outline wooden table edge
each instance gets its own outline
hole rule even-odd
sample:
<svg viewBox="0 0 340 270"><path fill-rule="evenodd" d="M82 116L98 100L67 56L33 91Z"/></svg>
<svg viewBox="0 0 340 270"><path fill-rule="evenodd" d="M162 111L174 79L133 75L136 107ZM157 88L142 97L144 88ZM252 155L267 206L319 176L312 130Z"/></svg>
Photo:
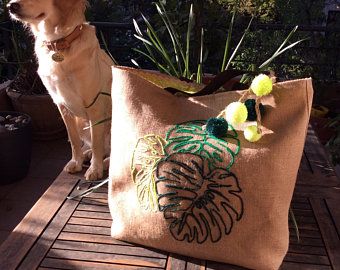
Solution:
<svg viewBox="0 0 340 270"><path fill-rule="evenodd" d="M74 188L80 178L79 175L71 175L64 172L61 172L51 185L35 204L2 244L0 247L0 269L15 269L21 262L42 233L62 206L67 197Z"/></svg>

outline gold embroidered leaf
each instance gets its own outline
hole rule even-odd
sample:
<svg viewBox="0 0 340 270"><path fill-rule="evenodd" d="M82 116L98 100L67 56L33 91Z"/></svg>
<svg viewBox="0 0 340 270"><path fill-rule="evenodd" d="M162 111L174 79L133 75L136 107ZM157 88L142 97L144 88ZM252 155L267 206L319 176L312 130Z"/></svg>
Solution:
<svg viewBox="0 0 340 270"><path fill-rule="evenodd" d="M132 178L136 186L138 199L141 207L147 210L158 211L158 203L155 182L154 174L157 168L157 164L164 156L164 146L167 142L159 136L151 134L143 137L138 140L132 157L131 166L131 172Z"/></svg>

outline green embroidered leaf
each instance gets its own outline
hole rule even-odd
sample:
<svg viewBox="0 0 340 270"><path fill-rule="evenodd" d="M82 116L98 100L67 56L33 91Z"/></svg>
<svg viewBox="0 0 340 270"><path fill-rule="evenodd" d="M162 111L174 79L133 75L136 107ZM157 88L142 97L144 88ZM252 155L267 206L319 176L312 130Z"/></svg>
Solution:
<svg viewBox="0 0 340 270"><path fill-rule="evenodd" d="M169 221L169 226L170 232L176 240L182 241L202 243L206 241L217 242L225 235L230 234L235 223L241 219L243 214L243 202L240 195L242 191L235 175L227 170L219 168L213 170L209 170L208 165L208 161L197 155L188 153L175 153L164 159L158 163L156 174L156 184L159 204L159 208L164 214L165 219Z"/></svg>
<svg viewBox="0 0 340 270"><path fill-rule="evenodd" d="M151 210L155 211L158 210L158 206L157 195L155 185L154 173L157 167L158 162L164 157L164 149L165 141L160 137L156 135L147 135L138 140L133 154L131 165L131 172L132 178L136 186L138 199L141 207L147 210Z"/></svg>
<svg viewBox="0 0 340 270"><path fill-rule="evenodd" d="M240 148L240 141L238 140L236 132L230 124L229 127L229 131L224 139L220 139L212 135L210 135L204 130L202 128L206 123L206 121L193 121L177 125L174 128L170 129L166 135L167 144L165 146L165 151L167 155L175 153L191 153L199 155L207 159L208 160L210 169L217 168L223 168L230 169L234 162L235 157L238 153Z"/></svg>

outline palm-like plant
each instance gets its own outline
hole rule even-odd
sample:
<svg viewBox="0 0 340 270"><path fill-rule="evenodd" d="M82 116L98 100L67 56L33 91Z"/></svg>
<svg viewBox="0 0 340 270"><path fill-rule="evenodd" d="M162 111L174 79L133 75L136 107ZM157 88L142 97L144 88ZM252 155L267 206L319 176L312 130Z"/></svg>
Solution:
<svg viewBox="0 0 340 270"><path fill-rule="evenodd" d="M193 5L190 6L187 29L185 41L181 41L181 36L170 19L164 5L160 2L155 4L159 15L167 31L170 38L172 47L168 49L164 41L161 40L156 30L145 16L141 15L146 26L144 33L136 20L133 21L136 33L135 37L143 43L145 50L136 49L138 48L133 49L152 62L160 72L179 78L186 78L201 83L203 74L204 42L204 28L201 29L201 35L199 55L198 57L199 61L194 73L190 68L190 38L192 34L195 18ZM250 30L254 17L251 18L248 24L236 46L233 51L231 46L232 42L235 18L237 13L236 7L234 8L226 39L223 57L220 72L230 69L233 62L240 49L242 44ZM280 55L306 39L302 39L290 44L289 41L297 30L297 25L288 35L275 52L259 66L253 66L253 72L260 72L268 69L271 63ZM251 80L250 75L244 75L241 82L245 83ZM139 66L136 60L131 60L135 65Z"/></svg>

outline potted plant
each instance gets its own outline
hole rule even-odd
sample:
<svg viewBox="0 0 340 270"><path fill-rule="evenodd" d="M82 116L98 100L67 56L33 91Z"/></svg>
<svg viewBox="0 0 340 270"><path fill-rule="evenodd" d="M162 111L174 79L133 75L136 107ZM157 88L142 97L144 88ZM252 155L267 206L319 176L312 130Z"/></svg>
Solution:
<svg viewBox="0 0 340 270"><path fill-rule="evenodd" d="M177 29L175 25L171 20L163 4L160 0L156 5L159 17L163 23L162 27L157 26L157 29L164 29L168 34L168 38L170 46L166 46L166 41L162 40L159 33L146 17L142 15L146 28L144 32L135 19L133 20L136 32L135 37L141 41L145 49L135 48L134 50L147 59L162 73L179 78L196 81L198 83L202 83L209 82L214 75L204 73L204 64L207 54L204 50L204 28L201 29L200 44L199 54L196 61L192 61L191 43L195 22L194 6L191 3L188 19L187 30L184 36L184 42L182 41L183 35ZM289 44L291 38L299 27L297 26L290 32L278 48L268 59L258 66L253 65L252 70L244 72L232 70L233 62L240 49L243 42L249 32L254 16L250 19L247 26L233 51L231 46L233 34L235 17L236 17L236 8L234 8L229 26L225 44L223 57L219 72L226 72L230 71L230 81L224 85L224 91L231 90L237 82L244 84L250 83L251 79L251 73L259 73L268 71L273 60L283 53L306 39L302 39ZM138 62L134 59L131 61L139 68ZM238 75L243 74L243 76Z"/></svg>
<svg viewBox="0 0 340 270"><path fill-rule="evenodd" d="M21 179L25 177L29 169L31 157L32 145L32 132L31 117L25 114L19 112L5 111L0 111L0 184L7 184Z"/></svg>
<svg viewBox="0 0 340 270"><path fill-rule="evenodd" d="M37 68L35 62L31 61L23 66L18 74L7 89L7 94L11 100L13 106L16 111L26 113L32 117L32 121L33 135L34 139L43 140L48 140L66 137L66 130L63 121L57 108L40 79L37 73Z"/></svg>
<svg viewBox="0 0 340 270"><path fill-rule="evenodd" d="M34 139L43 140L47 140L59 138L66 136L66 130L62 119L56 105L53 102L37 73L37 65L33 51L33 47L34 42L27 35L24 29L19 25L13 24L10 30L11 32L12 51L6 53L9 55L5 58L12 63L11 67L16 63L16 74L12 80L11 84L7 88L7 94L10 99L13 106L14 110L25 113L31 116L32 120L33 135Z"/></svg>

